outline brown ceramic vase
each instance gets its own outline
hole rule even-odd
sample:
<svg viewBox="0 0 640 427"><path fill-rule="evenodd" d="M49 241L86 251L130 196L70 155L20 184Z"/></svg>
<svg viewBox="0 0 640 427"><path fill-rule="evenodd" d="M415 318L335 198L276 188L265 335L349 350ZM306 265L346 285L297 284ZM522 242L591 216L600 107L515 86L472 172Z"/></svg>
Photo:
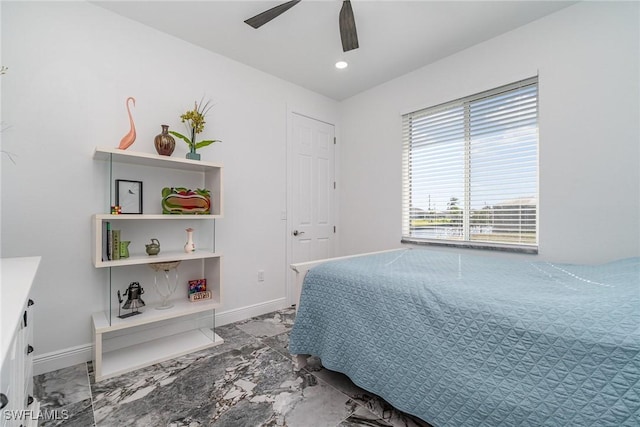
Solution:
<svg viewBox="0 0 640 427"><path fill-rule="evenodd" d="M158 154L166 156L170 156L173 152L175 148L175 140L168 132L168 125L161 125L162 129L161 133L154 138L154 144Z"/></svg>

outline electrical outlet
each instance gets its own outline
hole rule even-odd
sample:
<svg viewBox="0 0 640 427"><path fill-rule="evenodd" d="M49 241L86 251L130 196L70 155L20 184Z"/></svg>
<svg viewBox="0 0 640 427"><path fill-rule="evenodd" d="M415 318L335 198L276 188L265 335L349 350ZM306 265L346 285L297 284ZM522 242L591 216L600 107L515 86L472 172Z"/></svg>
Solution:
<svg viewBox="0 0 640 427"><path fill-rule="evenodd" d="M258 282L263 282L264 280L264 270L258 270L257 275Z"/></svg>

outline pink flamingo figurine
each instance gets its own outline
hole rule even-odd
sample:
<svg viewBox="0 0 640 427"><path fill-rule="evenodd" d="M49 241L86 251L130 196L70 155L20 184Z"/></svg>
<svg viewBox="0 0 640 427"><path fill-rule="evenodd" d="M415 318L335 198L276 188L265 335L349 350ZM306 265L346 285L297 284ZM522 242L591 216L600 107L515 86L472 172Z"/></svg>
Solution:
<svg viewBox="0 0 640 427"><path fill-rule="evenodd" d="M135 98L129 97L126 101L126 105L129 118L130 124L131 129L121 140L118 148L123 150L126 149L133 144L136 138L136 132L134 123L129 107L129 101L130 99L135 107Z"/></svg>

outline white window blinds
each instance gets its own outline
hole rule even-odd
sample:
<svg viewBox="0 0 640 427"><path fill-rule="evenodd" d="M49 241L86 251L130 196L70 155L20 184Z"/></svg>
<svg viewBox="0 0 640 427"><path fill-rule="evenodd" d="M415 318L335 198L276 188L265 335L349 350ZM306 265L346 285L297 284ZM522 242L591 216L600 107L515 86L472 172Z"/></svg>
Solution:
<svg viewBox="0 0 640 427"><path fill-rule="evenodd" d="M403 115L403 241L441 243L467 246L521 248L525 250L537 249L538 187L538 86L536 77L445 104Z"/></svg>

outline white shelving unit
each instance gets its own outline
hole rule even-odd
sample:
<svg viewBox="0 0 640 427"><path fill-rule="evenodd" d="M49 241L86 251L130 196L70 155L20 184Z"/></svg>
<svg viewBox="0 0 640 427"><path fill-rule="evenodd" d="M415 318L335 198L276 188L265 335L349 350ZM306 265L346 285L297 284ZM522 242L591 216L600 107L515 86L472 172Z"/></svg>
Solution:
<svg viewBox="0 0 640 427"><path fill-rule="evenodd" d="M202 264L203 277L207 278L207 289L213 292L213 299L202 301L172 300L173 308L158 310L152 305L145 306L140 315L122 319L118 317L118 307L110 304L106 310L93 314L94 354L94 364L95 380L98 381L179 356L223 343L223 339L214 333L215 321L215 311L221 304L221 254L214 249L197 249L195 253L185 253L181 247L168 249L163 248L158 256L134 255L120 260L103 260L103 222L142 221L159 222L162 227L169 227L176 220L212 221L215 228L215 220L223 217L222 165L218 164L110 148L95 148L94 159L109 162L109 180L112 179L113 163L119 163L133 167L140 166L162 168L201 175L203 187L211 191L212 212L208 215L164 215L159 213L135 215L131 214L93 214L93 263L96 268L118 268L162 262L199 260ZM175 331L166 323L171 321L182 322L193 326L186 330ZM144 339L126 339L127 334L144 336ZM211 322L203 326L202 319L208 318ZM109 282L109 295L114 290ZM202 316L193 322L190 317Z"/></svg>

